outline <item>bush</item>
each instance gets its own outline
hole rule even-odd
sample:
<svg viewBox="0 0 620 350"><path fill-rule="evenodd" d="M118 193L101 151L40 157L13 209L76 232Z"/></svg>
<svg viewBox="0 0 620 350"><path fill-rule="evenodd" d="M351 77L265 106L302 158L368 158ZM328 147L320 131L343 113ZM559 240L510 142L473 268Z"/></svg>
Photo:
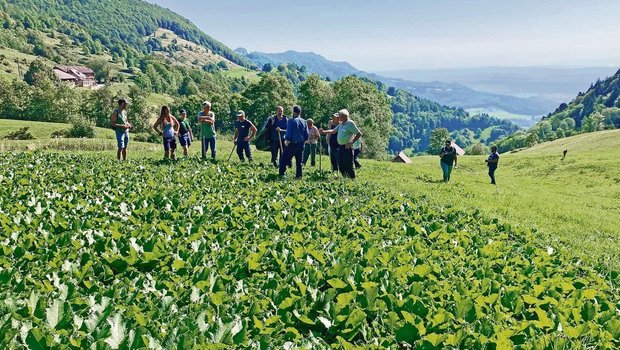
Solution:
<svg viewBox="0 0 620 350"><path fill-rule="evenodd" d="M24 127L20 129L12 132L3 137L5 138L3 139L12 140L31 140L35 139L35 138L29 130L31 128L27 127Z"/></svg>
<svg viewBox="0 0 620 350"><path fill-rule="evenodd" d="M133 141L139 142L156 143L160 143L161 141L161 136L154 132L146 132L142 133L137 133L132 136Z"/></svg>
<svg viewBox="0 0 620 350"><path fill-rule="evenodd" d="M489 151L488 147L481 143L477 143L469 147L467 153L471 155L484 155L488 153Z"/></svg>
<svg viewBox="0 0 620 350"><path fill-rule="evenodd" d="M95 138L95 127L94 123L89 122L85 120L79 119L73 123L72 127L66 132L66 137L71 138Z"/></svg>
<svg viewBox="0 0 620 350"><path fill-rule="evenodd" d="M62 129L52 132L51 137L51 138L55 139L56 138L66 138L68 134L69 130L70 129Z"/></svg>

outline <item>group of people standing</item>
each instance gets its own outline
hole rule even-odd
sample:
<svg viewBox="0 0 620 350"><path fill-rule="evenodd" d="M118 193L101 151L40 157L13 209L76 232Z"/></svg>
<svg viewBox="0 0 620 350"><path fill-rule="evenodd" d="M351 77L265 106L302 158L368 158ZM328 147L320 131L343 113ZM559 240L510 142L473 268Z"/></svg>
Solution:
<svg viewBox="0 0 620 350"><path fill-rule="evenodd" d="M312 119L303 120L301 107L295 106L292 111L292 117L286 117L283 107L277 106L275 114L268 119L265 126L269 135L271 162L279 171L279 176L284 176L288 167L292 167L292 161L295 157L296 178L302 178L302 169L310 159L310 166L316 166L316 155L320 150L320 135L328 135L328 148L332 165L332 170L341 172L344 177L355 178L355 168L359 169L361 165L358 159L361 149L361 141L362 133L350 117L348 110L344 109L334 114L328 129L318 129ZM183 153L187 158L194 135L185 109L180 110L179 119L173 116L168 106L163 106L153 128L162 137L165 159L176 160L177 139L183 149ZM202 105L202 111L198 113L196 120L199 126L201 142L202 158L206 159L209 152L212 159L216 159L216 118L210 102L206 101ZM250 144L259 131L254 124L246 118L245 112L241 110L236 113L237 119L235 124L234 143L240 162L253 161ZM110 118L111 127L115 130L118 148L117 155L118 160L126 160L126 152L129 139L129 132L133 127L127 116L127 100L121 99Z"/></svg>

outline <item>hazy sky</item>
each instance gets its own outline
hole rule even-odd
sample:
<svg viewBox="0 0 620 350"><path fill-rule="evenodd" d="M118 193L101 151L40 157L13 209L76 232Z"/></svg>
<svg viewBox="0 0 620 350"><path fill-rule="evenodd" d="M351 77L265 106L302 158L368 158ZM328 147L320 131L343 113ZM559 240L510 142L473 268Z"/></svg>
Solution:
<svg viewBox="0 0 620 350"><path fill-rule="evenodd" d="M363 70L378 71L405 69L494 66L563 65L589 66L593 65L620 66L620 0L394 0L372 1L338 0L260 0L147 0L170 9L186 17L207 33L232 48L243 47L251 51L278 52L289 50L316 52L332 60L346 61Z"/></svg>

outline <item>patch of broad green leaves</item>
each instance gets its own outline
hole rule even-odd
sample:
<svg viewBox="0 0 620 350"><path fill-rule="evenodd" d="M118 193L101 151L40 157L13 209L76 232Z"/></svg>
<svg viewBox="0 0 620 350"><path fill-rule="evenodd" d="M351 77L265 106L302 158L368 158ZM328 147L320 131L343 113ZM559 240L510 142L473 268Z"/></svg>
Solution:
<svg viewBox="0 0 620 350"><path fill-rule="evenodd" d="M538 246L532 235L484 218L478 213L430 207L412 197L396 196L358 183L335 180L274 181L268 167L202 163L193 159L172 164L143 160L120 163L98 157L38 153L0 154L0 338L3 348L57 349L212 348L333 348L337 349L410 347L421 349L544 349L615 348L620 346L620 302L607 280L619 276L601 276L589 267L567 259L553 249Z"/></svg>

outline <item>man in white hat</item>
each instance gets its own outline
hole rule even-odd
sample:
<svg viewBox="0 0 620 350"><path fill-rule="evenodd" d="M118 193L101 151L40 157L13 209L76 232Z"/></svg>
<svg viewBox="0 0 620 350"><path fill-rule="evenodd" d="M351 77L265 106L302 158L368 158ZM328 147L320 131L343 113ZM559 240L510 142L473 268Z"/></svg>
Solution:
<svg viewBox="0 0 620 350"><path fill-rule="evenodd" d="M343 176L349 178L353 179L356 177L353 163L353 144L359 140L364 135L353 121L349 119L349 112L347 109L343 109L338 112L340 121L340 124L333 129L329 130L319 129L321 134L336 135L338 144L338 167Z"/></svg>

